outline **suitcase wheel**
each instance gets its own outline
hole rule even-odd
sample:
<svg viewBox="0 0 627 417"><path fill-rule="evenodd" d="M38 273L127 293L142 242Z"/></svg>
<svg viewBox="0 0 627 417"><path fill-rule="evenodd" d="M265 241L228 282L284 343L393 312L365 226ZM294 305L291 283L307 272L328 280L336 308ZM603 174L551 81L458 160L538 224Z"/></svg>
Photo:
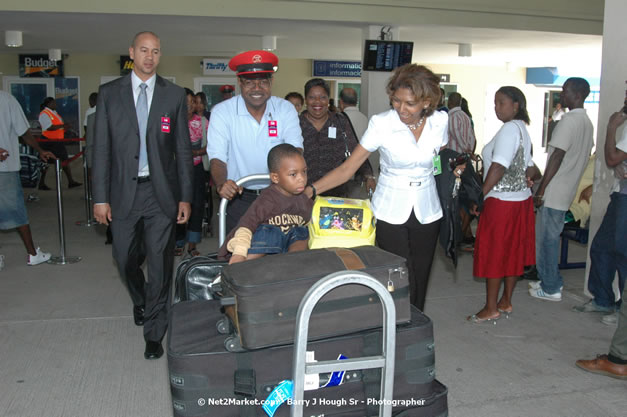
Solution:
<svg viewBox="0 0 627 417"><path fill-rule="evenodd" d="M226 318L222 318L221 320L217 321L216 326L218 333L223 334L230 334L231 332L231 328L229 320Z"/></svg>
<svg viewBox="0 0 627 417"><path fill-rule="evenodd" d="M234 353L244 352L245 350L241 345L239 338L236 336L230 336L225 339L224 345L227 351Z"/></svg>

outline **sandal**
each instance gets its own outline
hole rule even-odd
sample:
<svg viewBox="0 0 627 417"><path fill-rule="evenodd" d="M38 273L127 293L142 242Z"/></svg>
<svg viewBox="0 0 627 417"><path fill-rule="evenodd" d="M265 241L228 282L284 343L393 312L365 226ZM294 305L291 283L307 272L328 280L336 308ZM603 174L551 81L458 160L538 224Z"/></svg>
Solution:
<svg viewBox="0 0 627 417"><path fill-rule="evenodd" d="M174 256L182 256L184 251L184 247L175 246L174 251Z"/></svg>
<svg viewBox="0 0 627 417"><path fill-rule="evenodd" d="M466 320L471 323L476 324L487 324L491 323L495 325L497 320L500 319L500 312L499 315L495 317L491 318L486 318L484 319L479 317L475 314L472 315L467 317Z"/></svg>
<svg viewBox="0 0 627 417"><path fill-rule="evenodd" d="M199 256L201 255L199 251L195 248L191 249L190 248L187 252L190 257L194 257Z"/></svg>
<svg viewBox="0 0 627 417"><path fill-rule="evenodd" d="M512 309L511 307L507 310L499 308L498 309L499 313L504 314L506 319L509 319L510 315L512 315L513 311L513 307Z"/></svg>

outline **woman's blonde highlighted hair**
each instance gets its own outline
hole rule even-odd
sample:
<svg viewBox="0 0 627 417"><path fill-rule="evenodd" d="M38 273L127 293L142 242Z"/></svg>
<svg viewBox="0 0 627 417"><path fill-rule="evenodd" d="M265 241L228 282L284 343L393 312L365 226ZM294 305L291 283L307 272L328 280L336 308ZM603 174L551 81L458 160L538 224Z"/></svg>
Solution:
<svg viewBox="0 0 627 417"><path fill-rule="evenodd" d="M401 88L407 88L420 100L429 102L428 107L422 111L421 116L428 117L435 111L439 102L441 94L439 84L439 78L428 68L422 65L412 64L406 64L396 69L389 80L386 86L386 91L390 97L395 91Z"/></svg>

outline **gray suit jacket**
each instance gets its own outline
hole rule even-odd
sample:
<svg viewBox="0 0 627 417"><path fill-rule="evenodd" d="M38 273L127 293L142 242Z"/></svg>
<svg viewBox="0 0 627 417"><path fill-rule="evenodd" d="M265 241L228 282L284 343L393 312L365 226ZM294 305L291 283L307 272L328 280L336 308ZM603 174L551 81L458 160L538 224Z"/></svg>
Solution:
<svg viewBox="0 0 627 417"><path fill-rule="evenodd" d="M132 207L137 185L140 140L130 74L99 87L95 132L93 144L93 198L95 203L110 203L113 218L126 218ZM157 199L163 212L169 217L175 219L178 211L178 202L192 202L192 155L187 118L186 96L183 89L157 75L147 126L147 149L151 181ZM170 117L170 132L163 132L162 125L162 117Z"/></svg>

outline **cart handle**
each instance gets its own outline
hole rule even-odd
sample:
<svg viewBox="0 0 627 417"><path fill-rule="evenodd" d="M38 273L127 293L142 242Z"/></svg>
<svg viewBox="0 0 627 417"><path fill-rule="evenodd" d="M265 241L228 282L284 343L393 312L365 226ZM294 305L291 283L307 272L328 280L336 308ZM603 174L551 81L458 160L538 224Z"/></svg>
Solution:
<svg viewBox="0 0 627 417"><path fill-rule="evenodd" d="M219 222L219 236L218 247L221 247L225 240L226 236L226 207L229 201L227 198L221 198L218 214ZM269 182L270 178L269 174L255 174L243 177L235 181L237 186L242 186L249 183L262 183Z"/></svg>
<svg viewBox="0 0 627 417"><path fill-rule="evenodd" d="M311 374L348 370L381 368L382 375L379 399L383 401L379 409L379 417L390 417L392 412L392 405L395 361L396 313L394 301L386 287L370 275L360 271L341 271L330 274L316 282L308 291L303 298L299 306L296 321L292 374L293 388L293 403L290 412L291 417L303 417L304 384L305 374ZM322 297L337 287L351 284L363 285L375 291L383 305L382 311L383 319L382 355L346 359L348 360L331 360L316 362L306 362L306 356L309 320L315 306Z"/></svg>

